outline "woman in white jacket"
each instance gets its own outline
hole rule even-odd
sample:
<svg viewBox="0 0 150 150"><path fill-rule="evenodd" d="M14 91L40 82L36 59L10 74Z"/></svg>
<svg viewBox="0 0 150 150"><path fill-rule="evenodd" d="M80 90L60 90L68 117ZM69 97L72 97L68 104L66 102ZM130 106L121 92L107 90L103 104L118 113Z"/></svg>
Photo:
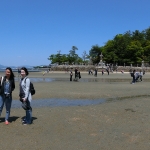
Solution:
<svg viewBox="0 0 150 150"><path fill-rule="evenodd" d="M28 70L24 67L22 67L21 70L21 75L20 86L20 90L19 97L20 95L20 100L22 103L22 107L25 109L26 113L26 117L22 120L22 124L24 125L31 124L32 122L32 112L31 103L32 97L30 91L30 79L27 77L29 73L28 74Z"/></svg>

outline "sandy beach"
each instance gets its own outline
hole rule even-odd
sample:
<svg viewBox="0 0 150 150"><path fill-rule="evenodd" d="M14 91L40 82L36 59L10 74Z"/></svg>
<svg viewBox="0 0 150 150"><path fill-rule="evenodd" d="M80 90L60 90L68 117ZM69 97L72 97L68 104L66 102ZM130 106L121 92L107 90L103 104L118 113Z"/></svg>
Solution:
<svg viewBox="0 0 150 150"><path fill-rule="evenodd" d="M41 72L31 72L29 76L34 84L37 93L32 97L35 104L38 100L53 99L81 100L97 100L102 99L106 101L100 104L84 106L79 105L77 106L39 107L33 107L33 124L25 126L21 125L21 118L26 114L22 108L12 108L10 118L11 123L8 125L4 125L5 106L1 117L0 128L1 135L0 140L1 144L0 149L24 150L24 149L47 150L100 150L149 150L150 146L150 111L149 88L150 74L146 73L143 78L143 81L133 85L129 83L133 80L132 79L129 73L120 74L120 72L116 73L110 73L109 77L106 73L102 76L99 72L97 77L90 75L86 72L81 72L81 79L79 82L69 81L69 74L64 72L55 72L46 74L43 76ZM16 88L13 93L13 98L16 102L18 100L19 80L16 72ZM4 74L1 72L0 76Z"/></svg>

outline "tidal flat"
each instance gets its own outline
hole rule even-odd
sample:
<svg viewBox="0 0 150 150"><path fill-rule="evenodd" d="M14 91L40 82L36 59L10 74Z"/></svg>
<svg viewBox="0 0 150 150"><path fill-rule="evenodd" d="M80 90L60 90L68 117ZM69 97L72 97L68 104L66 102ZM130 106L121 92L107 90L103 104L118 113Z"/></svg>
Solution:
<svg viewBox="0 0 150 150"><path fill-rule="evenodd" d="M103 77L99 71L98 76L88 75L88 72L81 72L81 79L77 82L70 82L69 77L69 73L61 72L53 72L48 73L43 76L42 72L31 72L29 76L35 87L36 93L33 97L33 124L25 126L21 125L21 119L25 114L18 99L19 89L19 80L17 72L15 81L16 87L13 93L13 99L17 106L18 107L12 106L9 125L4 125L5 110L5 106L2 115L0 119L1 149L11 149L22 150L26 149L45 150L51 149L56 150L60 149L63 150L96 150L100 149L105 150L148 150L150 145L150 130L149 126L150 122L150 93L149 86L150 74L146 73L143 77L143 81L133 85L131 84L132 79L129 73L120 74L120 72L116 73L110 73L110 75L104 74ZM88 105L81 105L87 102L88 99ZM46 105L45 102L49 103L50 100L52 103ZM58 105L53 106L54 102ZM0 72L0 76L4 74Z"/></svg>

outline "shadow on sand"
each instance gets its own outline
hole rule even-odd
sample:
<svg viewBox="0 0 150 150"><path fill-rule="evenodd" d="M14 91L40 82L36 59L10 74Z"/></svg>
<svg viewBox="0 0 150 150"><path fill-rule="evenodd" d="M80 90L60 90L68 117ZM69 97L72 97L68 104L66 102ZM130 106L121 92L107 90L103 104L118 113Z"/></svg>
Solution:
<svg viewBox="0 0 150 150"><path fill-rule="evenodd" d="M11 116L10 118L9 116L9 122L14 122L20 117L15 116ZM3 116L0 120L0 122L5 122L5 118Z"/></svg>

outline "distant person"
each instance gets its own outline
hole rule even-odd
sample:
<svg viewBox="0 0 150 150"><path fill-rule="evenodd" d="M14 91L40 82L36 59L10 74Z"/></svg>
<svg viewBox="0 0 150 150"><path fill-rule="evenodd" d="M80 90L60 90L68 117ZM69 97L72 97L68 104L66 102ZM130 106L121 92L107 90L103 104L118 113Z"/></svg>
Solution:
<svg viewBox="0 0 150 150"><path fill-rule="evenodd" d="M93 70L91 68L91 75L93 75Z"/></svg>
<svg viewBox="0 0 150 150"><path fill-rule="evenodd" d="M47 72L48 71L44 71L43 74L44 77L45 75Z"/></svg>
<svg viewBox="0 0 150 150"><path fill-rule="evenodd" d="M109 69L107 68L106 70L109 76Z"/></svg>
<svg viewBox="0 0 150 150"><path fill-rule="evenodd" d="M139 77L142 82L143 73L140 69Z"/></svg>
<svg viewBox="0 0 150 150"><path fill-rule="evenodd" d="M48 71L49 74L50 72L51 68L49 68Z"/></svg>
<svg viewBox="0 0 150 150"><path fill-rule="evenodd" d="M75 68L75 79L78 75L78 70L79 69Z"/></svg>
<svg viewBox="0 0 150 150"><path fill-rule="evenodd" d="M80 70L79 72L78 70L78 74L79 80L81 77Z"/></svg>
<svg viewBox="0 0 150 150"><path fill-rule="evenodd" d="M139 74L141 74L137 71L135 71L135 82L137 82L139 78Z"/></svg>
<svg viewBox="0 0 150 150"><path fill-rule="evenodd" d="M5 75L3 78L3 75L0 79L0 116L1 114L3 109L4 103L6 107L5 123L7 125L9 124L9 120L10 112L12 101L12 92L15 88L15 83L14 76L15 78L13 71L12 73L12 69L9 67L7 67L5 71Z"/></svg>
<svg viewBox="0 0 150 150"><path fill-rule="evenodd" d="M21 72L20 68L18 68L18 77L20 77L20 74Z"/></svg>
<svg viewBox="0 0 150 150"><path fill-rule="evenodd" d="M79 80L81 77L80 71L78 69L75 75L74 81L79 81Z"/></svg>
<svg viewBox="0 0 150 150"><path fill-rule="evenodd" d="M97 77L97 69L95 69L94 76Z"/></svg>
<svg viewBox="0 0 150 150"><path fill-rule="evenodd" d="M121 70L121 73L124 74L124 70Z"/></svg>
<svg viewBox="0 0 150 150"><path fill-rule="evenodd" d="M131 73L131 76L133 79L131 83L131 84L135 84L136 80L135 82L135 74L136 70L132 70L134 71Z"/></svg>
<svg viewBox="0 0 150 150"><path fill-rule="evenodd" d="M104 75L104 70L102 68L102 75Z"/></svg>
<svg viewBox="0 0 150 150"><path fill-rule="evenodd" d="M70 75L70 81L72 81L72 78L73 74L71 70Z"/></svg>
<svg viewBox="0 0 150 150"><path fill-rule="evenodd" d="M19 95L21 103L22 101L22 106L25 110L26 111L26 115L24 119L22 120L22 124L25 125L31 124L32 122L32 113L31 102L32 98L30 90L30 79L27 77L29 73L28 74L28 70L24 67L22 67L21 70L21 75L20 86L20 90Z"/></svg>

